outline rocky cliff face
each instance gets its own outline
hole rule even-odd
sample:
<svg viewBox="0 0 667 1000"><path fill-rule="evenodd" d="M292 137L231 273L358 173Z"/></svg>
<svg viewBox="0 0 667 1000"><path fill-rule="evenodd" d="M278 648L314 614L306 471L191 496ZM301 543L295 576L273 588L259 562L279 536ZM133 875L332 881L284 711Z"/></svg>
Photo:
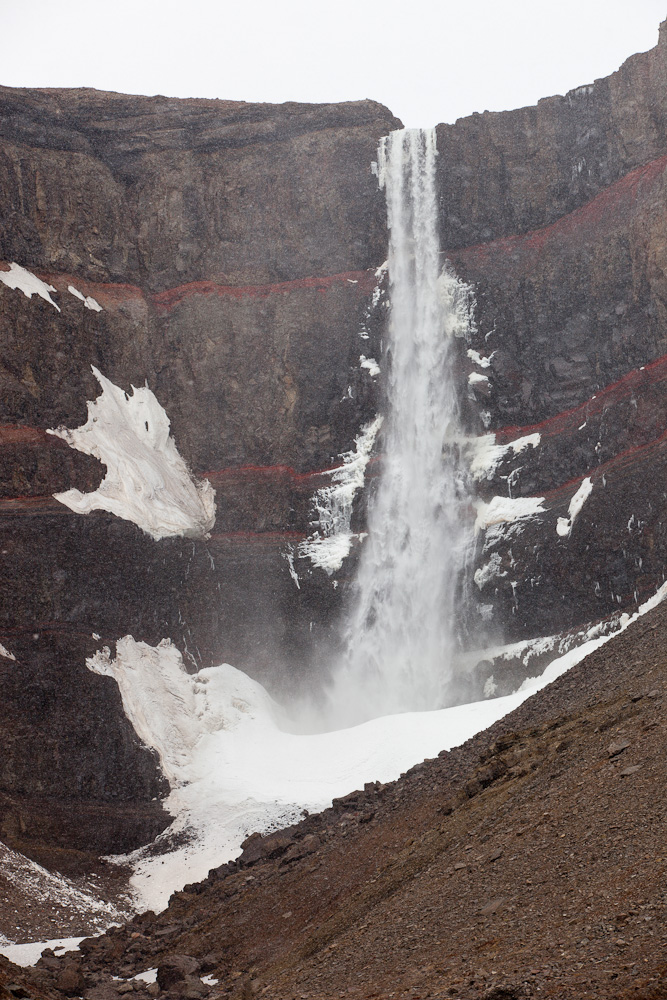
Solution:
<svg viewBox="0 0 667 1000"><path fill-rule="evenodd" d="M85 658L127 633L153 644L168 636L180 646L192 666L228 660L276 683L287 660L298 663L323 597L321 580L306 594L292 583L285 545L307 534L312 492L328 479L320 473L351 445L376 392L375 381L358 365L378 267L385 258L384 206L371 167L379 137L399 124L383 107L369 102L338 106L255 106L229 102L147 99L85 91L1 91L0 108L0 270L15 262L52 286L49 301L0 284L1 365L0 506L4 578L0 643L16 659L2 658L2 833L23 847L32 837L101 850L124 849L151 838L167 820L157 800L165 788L153 757L136 742L112 680L90 674ZM87 493L98 488L106 470L95 457L80 454L46 430L86 424L86 403L101 394L90 365L124 390L147 384L167 414L177 447L195 477L207 477L217 492L217 519L208 539L152 538L135 524L100 510L82 517L52 497L73 487ZM122 822L99 819L112 811Z"/></svg>
<svg viewBox="0 0 667 1000"><path fill-rule="evenodd" d="M381 381L369 359L380 358L385 311L380 268L386 256L385 206L371 168L380 136L401 124L381 105L279 106L130 97L87 91L22 91L0 88L0 518L4 578L1 635L1 699L0 833L23 849L37 840L101 850L124 849L148 839L167 822L158 801L165 788L154 758L136 742L112 680L90 673L85 658L126 634L155 645L164 637L175 641L192 667L227 660L278 690L310 669L341 608L357 549L331 575L313 563L301 543L316 531L313 495L331 483L331 472L382 406ZM460 376L469 430L508 450L487 466L478 486L481 497L541 498L541 513L479 533L468 633L473 646L480 631L516 640L576 629L634 606L664 580L666 540L662 529L667 305L664 175L667 165L667 38L664 27L656 49L632 58L612 77L521 111L479 115L437 128L442 250L476 295L476 331L460 349ZM207 479L216 491L216 518L207 538L151 537L136 524L105 511L77 514L52 494L98 490L106 471L99 458L73 450L49 429L81 427L100 389L90 365L124 391L147 385L168 417L176 447L196 480ZM47 298L12 287L13 262L50 286ZM575 520L571 500L589 478L592 488ZM353 526L363 521L364 502L356 503Z"/></svg>
<svg viewBox="0 0 667 1000"><path fill-rule="evenodd" d="M522 639L572 630L622 611L632 611L665 579L664 492L660 470L664 461L666 320L665 156L667 41L663 24L657 48L632 58L613 76L531 108L500 115L485 114L439 129L443 241L458 272L475 287L477 330L470 345L491 362L486 369L470 361L467 368L487 377L469 385L470 423L480 429L480 418L501 446L539 435L516 456L510 448L479 486L483 496L543 497L544 514L482 535L477 563L479 608L493 606L492 618L507 639ZM587 497L576 520L569 517L571 502L582 488ZM468 170L483 154L486 169ZM466 219L466 231L456 231L458 218Z"/></svg>

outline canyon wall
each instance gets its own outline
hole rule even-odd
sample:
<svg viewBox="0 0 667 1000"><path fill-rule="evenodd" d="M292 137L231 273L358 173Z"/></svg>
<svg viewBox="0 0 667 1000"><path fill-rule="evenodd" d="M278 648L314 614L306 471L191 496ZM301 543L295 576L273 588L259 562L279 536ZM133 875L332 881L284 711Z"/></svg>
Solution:
<svg viewBox="0 0 667 1000"><path fill-rule="evenodd" d="M290 576L289 548L308 535L312 492L330 482L326 471L351 447L367 412L376 412L377 379L360 365L379 267L387 256L384 204L371 168L380 136L400 125L385 108L371 102L321 107L137 98L89 91L0 91L0 269L9 281L14 262L52 287L46 299L0 283L1 393L0 408L0 525L3 560L2 642L1 681L0 831L26 850L32 837L101 850L122 850L150 839L167 821L158 800L165 788L155 759L138 742L124 715L115 683L86 669L85 658L127 633L154 645L166 637L177 643L191 669L227 660L277 688L290 663L297 673L317 627L327 622L328 577L298 589ZM88 403L101 394L91 366L124 391L147 385L167 415L176 446L192 474L213 484L218 514L207 538L152 537L135 524L105 511L77 514L52 496L75 488L86 494L98 489L106 470L97 457L77 452L47 430L85 425Z"/></svg>
<svg viewBox="0 0 667 1000"><path fill-rule="evenodd" d="M470 346L492 362L485 369L469 360L468 371L477 373L469 387L471 425L481 431L479 415L500 446L538 434L539 442L514 455L511 449L479 485L482 496L542 497L546 514L487 533L478 546L478 607L486 610L505 639L522 639L575 630L625 610L630 613L657 588L666 576L663 471L665 457L667 342L667 230L665 225L667 150L667 24L662 25L657 48L631 58L612 76L520 111L475 116L439 130L442 240L458 273L475 287L477 328ZM569 505L582 486L588 497L567 532Z"/></svg>
<svg viewBox="0 0 667 1000"><path fill-rule="evenodd" d="M345 560L318 561L307 541L327 536L315 495L335 483L335 470L383 405L382 340L386 314L383 265L387 252L385 206L373 169L378 139L401 123L374 102L313 106L129 97L92 91L0 90L0 522L3 575L0 735L0 835L23 850L42 842L106 851L126 849L149 839L168 821L159 804L165 788L156 760L135 739L112 680L89 672L85 658L127 634L154 645L165 637L178 644L190 669L227 659L278 692L303 685L332 636L358 552L368 490L357 492ZM481 500L540 498L541 513L513 520L505 514L478 536L466 641L521 640L576 629L635 606L665 579L664 492L667 265L664 176L667 165L667 37L663 26L657 48L632 58L609 78L519 111L474 116L437 129L442 254L474 291L476 329L457 354L468 431L507 451L485 466L477 484ZM139 526L107 511L78 514L53 494L97 491L107 471L98 457L74 450L47 430L82 427L101 388L90 366L126 392L146 385L169 418L172 437L195 481L208 480L215 491L216 521L201 537L152 537ZM52 288L30 296L11 286L16 264ZM588 478L593 488L574 520L569 503ZM381 441L365 471L368 485L381 465Z"/></svg>

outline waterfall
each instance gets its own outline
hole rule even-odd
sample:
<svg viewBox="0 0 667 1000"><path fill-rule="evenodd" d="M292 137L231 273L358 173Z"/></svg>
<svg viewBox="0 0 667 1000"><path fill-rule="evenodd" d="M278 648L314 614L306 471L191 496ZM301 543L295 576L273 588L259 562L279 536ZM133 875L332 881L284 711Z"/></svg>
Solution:
<svg viewBox="0 0 667 1000"><path fill-rule="evenodd" d="M379 183L386 191L390 244L389 257L390 305L389 338L385 359L388 369L388 412L385 422L382 470L378 487L369 509L368 536L364 543L344 637L344 652L329 692L329 724L348 725L386 714L442 708L452 679L452 661L456 646L456 599L468 537L464 475L458 461L459 412L452 370L453 337L464 335L470 322L468 288L440 264L435 177L436 130L405 129L392 133L381 141L378 160Z"/></svg>

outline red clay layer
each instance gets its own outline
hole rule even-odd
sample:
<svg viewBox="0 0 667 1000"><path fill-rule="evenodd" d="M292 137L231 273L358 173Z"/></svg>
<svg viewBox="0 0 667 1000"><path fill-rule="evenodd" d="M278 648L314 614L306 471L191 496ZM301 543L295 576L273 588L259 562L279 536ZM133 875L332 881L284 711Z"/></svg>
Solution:
<svg viewBox="0 0 667 1000"><path fill-rule="evenodd" d="M0 446L22 445L41 446L69 447L63 440L54 435L49 435L44 429L27 426L7 424L9 425L0 425Z"/></svg>
<svg viewBox="0 0 667 1000"><path fill-rule="evenodd" d="M218 470L213 470L196 474L201 478L209 479L212 483L233 480L239 484L247 482L255 482L259 479L275 480L280 479L286 480L295 485L307 484L310 489L318 488L312 481L322 478L322 485L326 485L331 481L328 477L343 466L339 462L332 466L321 469L304 472L298 472L292 467L282 464L270 466L257 466L253 465L228 467ZM380 460L376 456L369 460L367 468L372 475L373 466Z"/></svg>
<svg viewBox="0 0 667 1000"><path fill-rule="evenodd" d="M20 496L0 499L0 517L7 517L16 516L72 513L72 511L53 497L54 496Z"/></svg>
<svg viewBox="0 0 667 1000"><path fill-rule="evenodd" d="M451 252L452 259L485 265L491 257L499 255L520 257L525 255L536 256L552 239L559 242L568 241L585 242L593 236L599 237L605 232L614 228L620 215L634 207L640 196L645 196L667 168L667 155L635 169L607 188L584 206L562 217L550 225L518 235L514 235Z"/></svg>
<svg viewBox="0 0 667 1000"><path fill-rule="evenodd" d="M451 252L451 259L483 264L494 255L518 257L525 253L535 256L551 239L584 241L613 227L618 216L635 205L640 197L646 195L667 168L667 155L635 169L607 188L585 205L549 225L523 234L506 237ZM324 276L307 277L274 284L243 286L226 285L210 280L193 282L149 296L138 287L130 284L91 282L74 275L36 271L37 276L54 285L65 295L67 284L72 284L85 294L89 294L110 308L132 299L152 302L158 312L167 312L192 295L212 295L235 298L262 297L310 288L323 292L335 285L348 282L358 285L358 291L369 294L377 284L375 271L371 269ZM0 261L0 269L9 270L9 263Z"/></svg>
<svg viewBox="0 0 667 1000"><path fill-rule="evenodd" d="M286 540L293 542L298 542L302 540L306 537L305 532L287 531L281 531L259 532L241 531L224 533L214 533L210 535L209 542L214 543L246 544L251 543L270 543L274 544L281 543Z"/></svg>
<svg viewBox="0 0 667 1000"><path fill-rule="evenodd" d="M100 283L87 281L75 275L34 270L33 273L42 280L55 286L60 295L68 295L67 286L71 284L84 294L93 296L104 309L112 310L132 300L153 305L159 314L165 314L192 296L201 295L235 299L252 298L266 298L273 295L283 295L306 289L311 289L323 293L336 286L352 286L358 294L370 295L378 283L374 269L360 271L352 271L331 275L306 277L273 284L245 286L227 285L210 280L197 281L175 287L153 295L146 294L136 285L117 283ZM9 270L9 263L0 261L0 269Z"/></svg>
<svg viewBox="0 0 667 1000"><path fill-rule="evenodd" d="M355 290L366 295L371 293L377 284L377 280L374 270L345 272L340 274L318 277L308 277L274 284L247 286L232 286L220 284L210 281L198 281L166 290L150 297L158 313L166 313L194 295L214 296L238 299L247 298L264 298L274 295L283 295L305 289L312 289L324 293L334 286L349 284L355 286Z"/></svg>
<svg viewBox="0 0 667 1000"><path fill-rule="evenodd" d="M644 464L650 457L652 452L659 453L667 446L667 430L662 435L647 444L629 448L603 463L590 469L581 475L561 484L553 489L541 494L546 501L553 506L574 494L581 483L588 476L594 484L608 474L617 474L638 464Z"/></svg>
<svg viewBox="0 0 667 1000"><path fill-rule="evenodd" d="M667 380L667 354L652 362L628 373L616 382L600 390L592 397L576 407L558 414L539 423L522 427L511 426L495 430L497 444L507 444L518 438L538 431L544 436L554 436L573 430L589 417L599 414L612 402L618 402L623 399L629 399L639 390Z"/></svg>

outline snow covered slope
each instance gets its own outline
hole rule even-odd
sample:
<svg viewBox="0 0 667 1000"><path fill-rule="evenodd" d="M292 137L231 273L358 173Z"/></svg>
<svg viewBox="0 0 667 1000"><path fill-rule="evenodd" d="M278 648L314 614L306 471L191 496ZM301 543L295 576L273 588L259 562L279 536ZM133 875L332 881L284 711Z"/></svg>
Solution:
<svg viewBox="0 0 667 1000"><path fill-rule="evenodd" d="M155 844L164 851L157 854L153 845L116 860L134 865L133 883L138 908L164 909L172 892L205 877L210 869L238 856L242 841L253 831L265 832L299 820L304 810L318 812L340 796L371 781L393 781L414 764L460 744L497 721L663 600L667 593L667 584L631 618L624 614L616 632L592 639L551 662L540 676L526 680L514 694L437 711L384 716L349 729L298 736L288 730L295 723L262 686L228 664L187 674L179 651L166 639L155 648L127 636L118 642L115 659L106 647L86 662L91 671L116 678L126 712L139 737L156 751L173 790L165 804L177 819ZM173 849L174 834L186 834L186 842Z"/></svg>

